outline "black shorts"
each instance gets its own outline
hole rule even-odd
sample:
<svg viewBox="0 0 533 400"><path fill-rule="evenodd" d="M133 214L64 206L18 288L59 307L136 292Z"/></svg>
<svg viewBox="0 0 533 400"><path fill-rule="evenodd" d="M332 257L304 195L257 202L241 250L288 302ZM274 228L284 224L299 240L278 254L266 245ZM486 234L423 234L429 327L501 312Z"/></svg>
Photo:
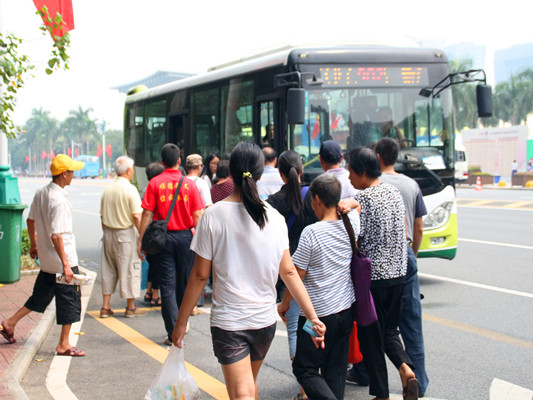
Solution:
<svg viewBox="0 0 533 400"><path fill-rule="evenodd" d="M32 295L27 301L24 306L32 311L43 313L54 297L56 298L56 320L58 325L68 325L80 321L81 313L81 293L80 286L76 285L68 285L56 283L56 274L40 271L35 282ZM73 274L79 273L78 267L72 267Z"/></svg>
<svg viewBox="0 0 533 400"><path fill-rule="evenodd" d="M220 364L226 365L235 363L250 355L251 361L260 361L264 359L269 349L275 334L276 326L276 322L270 326L264 328L253 330L231 331L224 330L216 327L211 327L213 347L214 352Z"/></svg>

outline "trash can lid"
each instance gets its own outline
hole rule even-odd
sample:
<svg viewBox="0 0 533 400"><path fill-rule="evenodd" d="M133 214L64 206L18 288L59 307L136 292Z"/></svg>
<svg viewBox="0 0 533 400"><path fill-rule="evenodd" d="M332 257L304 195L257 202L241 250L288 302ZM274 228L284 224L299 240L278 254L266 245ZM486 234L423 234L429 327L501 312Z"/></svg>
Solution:
<svg viewBox="0 0 533 400"><path fill-rule="evenodd" d="M0 204L0 210L22 210L28 207L27 205L21 204Z"/></svg>

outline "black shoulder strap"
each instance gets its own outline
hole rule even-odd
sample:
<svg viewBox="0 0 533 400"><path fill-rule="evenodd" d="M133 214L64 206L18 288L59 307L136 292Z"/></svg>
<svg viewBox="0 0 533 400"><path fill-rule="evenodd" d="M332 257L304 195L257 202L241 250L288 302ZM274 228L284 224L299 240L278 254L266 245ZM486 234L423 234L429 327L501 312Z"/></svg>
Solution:
<svg viewBox="0 0 533 400"><path fill-rule="evenodd" d="M175 190L171 204L165 220L166 220L167 224L169 220L174 208L177 198L179 194L182 183L184 179L184 178L183 174L180 179L179 183L176 190Z"/></svg>

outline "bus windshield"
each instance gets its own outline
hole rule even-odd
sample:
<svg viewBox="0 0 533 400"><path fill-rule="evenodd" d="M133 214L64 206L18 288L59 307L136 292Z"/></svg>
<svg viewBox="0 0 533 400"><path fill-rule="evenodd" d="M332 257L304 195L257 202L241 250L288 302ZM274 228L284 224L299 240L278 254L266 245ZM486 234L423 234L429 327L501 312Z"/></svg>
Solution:
<svg viewBox="0 0 533 400"><path fill-rule="evenodd" d="M426 98L419 94L421 88L430 85L427 76L422 76L420 81L406 82L399 72L395 75L389 71L389 80L359 81L356 85L346 78L346 71L337 74L337 83L330 83L327 77L321 87L307 87L306 100L306 122L302 125L295 125L289 140L289 146L300 154L306 165L306 170L319 169L318 152L322 141L333 139L340 143L342 150L349 151L358 146L371 146L383 137L391 137L398 140L402 151L412 153L431 170L453 170L453 127L451 90L444 90L438 98Z"/></svg>

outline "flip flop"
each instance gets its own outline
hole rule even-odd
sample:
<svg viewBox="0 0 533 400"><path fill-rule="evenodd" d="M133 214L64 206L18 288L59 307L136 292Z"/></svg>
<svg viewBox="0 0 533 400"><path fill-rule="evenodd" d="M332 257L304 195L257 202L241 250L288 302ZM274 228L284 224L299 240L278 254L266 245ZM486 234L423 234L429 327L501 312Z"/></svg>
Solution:
<svg viewBox="0 0 533 400"><path fill-rule="evenodd" d="M419 397L418 392L418 382L416 378L408 379L407 386L403 388L403 399L406 400L418 400Z"/></svg>
<svg viewBox="0 0 533 400"><path fill-rule="evenodd" d="M63 352L57 352L57 355L64 356L78 357L82 357L86 355L84 354L80 354L83 352L75 347L71 347L71 348Z"/></svg>
<svg viewBox="0 0 533 400"><path fill-rule="evenodd" d="M14 332L12 333L8 333L2 326L2 330L0 330L0 334L11 344L16 343L16 339L14 337Z"/></svg>

